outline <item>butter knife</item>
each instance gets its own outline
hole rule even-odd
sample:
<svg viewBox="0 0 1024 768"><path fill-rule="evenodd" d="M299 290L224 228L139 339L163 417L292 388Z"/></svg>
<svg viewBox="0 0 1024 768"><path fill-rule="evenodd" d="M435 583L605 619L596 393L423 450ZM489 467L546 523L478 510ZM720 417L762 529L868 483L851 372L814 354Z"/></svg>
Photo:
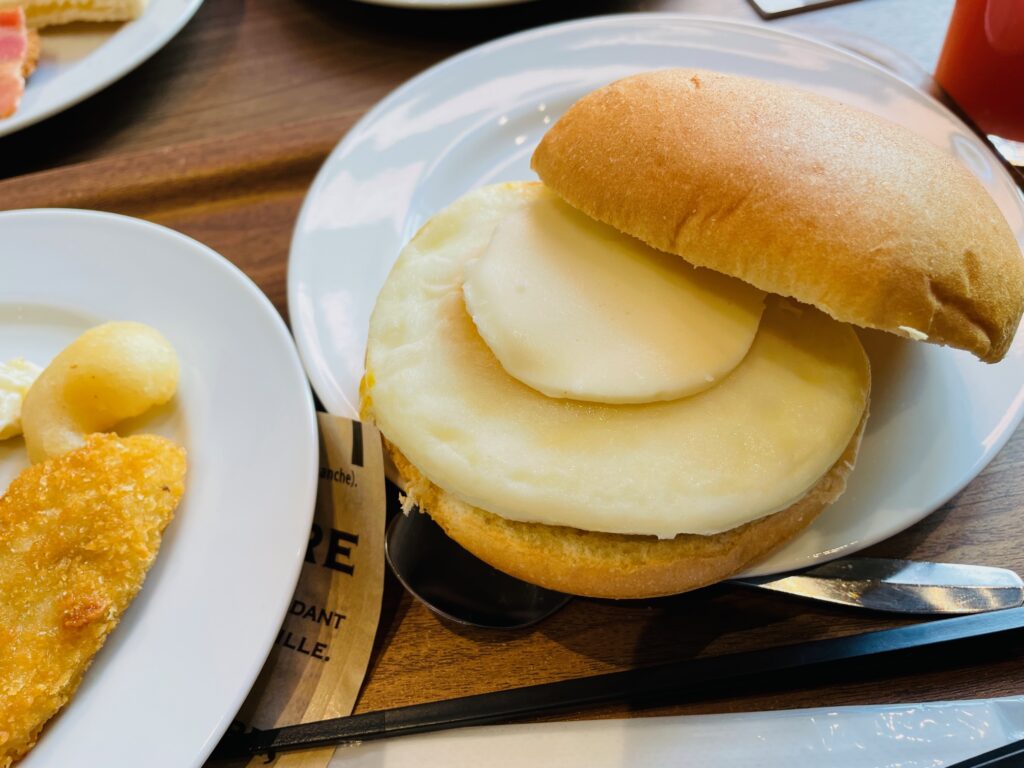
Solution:
<svg viewBox="0 0 1024 768"><path fill-rule="evenodd" d="M995 567L860 557L833 561L795 574L733 579L732 583L828 602L888 612L914 614L968 614L1016 607L1024 604L1024 583L1014 571Z"/></svg>

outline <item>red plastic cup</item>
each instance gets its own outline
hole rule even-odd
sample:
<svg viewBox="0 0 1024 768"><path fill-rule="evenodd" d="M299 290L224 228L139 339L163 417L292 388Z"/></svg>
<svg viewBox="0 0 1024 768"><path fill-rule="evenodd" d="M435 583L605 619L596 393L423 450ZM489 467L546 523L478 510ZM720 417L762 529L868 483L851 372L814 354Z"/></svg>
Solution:
<svg viewBox="0 0 1024 768"><path fill-rule="evenodd" d="M1008 159L1017 164L1024 164L1024 0L956 0L946 37L935 74L936 80L992 140Z"/></svg>

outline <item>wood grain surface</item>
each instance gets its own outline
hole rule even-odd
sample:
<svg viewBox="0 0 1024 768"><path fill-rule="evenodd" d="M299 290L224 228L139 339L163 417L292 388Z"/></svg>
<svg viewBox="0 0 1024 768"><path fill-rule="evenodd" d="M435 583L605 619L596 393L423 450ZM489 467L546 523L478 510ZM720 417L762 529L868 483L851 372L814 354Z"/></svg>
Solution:
<svg viewBox="0 0 1024 768"><path fill-rule="evenodd" d="M707 10L709 3L581 1L541 2L490 11L437 14L385 10L342 0L297 2L210 0L172 44L120 83L59 116L0 141L0 209L61 205L115 211L164 224L206 243L247 272L285 316L285 279L290 232L308 185L328 152L361 115L392 88L432 63L480 41L523 28L586 14L672 8ZM379 635L358 712L710 654L897 625L900 621L724 586L674 598L624 603L580 599L531 631L499 632L468 629L442 621L409 599L389 579ZM985 656L949 659L941 670L866 664L836 678L796 676L769 689L746 689L649 711L697 713L1024 694L1024 648L1001 646ZM991 564L1024 572L1024 480L1024 437L1019 432L989 468L950 503L915 527L869 550L875 555ZM739 17L754 19L754 13L739 0L721 3ZM586 717L624 714L624 708L607 708ZM934 20L921 24L934 35Z"/></svg>

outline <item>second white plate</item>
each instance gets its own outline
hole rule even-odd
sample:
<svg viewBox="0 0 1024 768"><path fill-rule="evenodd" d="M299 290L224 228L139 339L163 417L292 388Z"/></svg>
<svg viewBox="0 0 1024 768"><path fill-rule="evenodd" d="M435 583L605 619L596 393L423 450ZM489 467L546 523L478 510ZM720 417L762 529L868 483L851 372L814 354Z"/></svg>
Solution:
<svg viewBox="0 0 1024 768"><path fill-rule="evenodd" d="M528 159L548 126L582 95L613 80L638 71L675 66L695 66L782 82L815 91L905 125L955 157L980 179L1002 210L1019 241L1024 243L1024 205L1013 181L966 126L939 104L873 63L828 45L768 28L715 19L669 14L630 14L559 24L507 37L463 53L427 71L392 93L354 127L325 163L309 193L298 220L292 244L288 286L292 328L313 386L329 411L355 417L369 315L378 292L399 251L427 218L472 188L493 182L533 178ZM858 465L845 495L794 541L751 572L761 574L793 569L857 550L888 537L923 518L964 487L1002 447L1024 415L1024 345L1019 337L1006 359L996 366L983 365L968 354L866 331L861 334L873 362L872 412Z"/></svg>
<svg viewBox="0 0 1024 768"><path fill-rule="evenodd" d="M82 23L44 28L41 32L41 54L37 70L29 77L21 104L13 116L0 120L0 136L15 132L70 107L106 87L141 64L162 47L190 20L203 0L150 0L141 18L125 23Z"/></svg>
<svg viewBox="0 0 1024 768"><path fill-rule="evenodd" d="M260 290L228 261L199 243L162 226L107 213L58 209L0 212L0 271L0 361L21 356L43 365L87 328L113 319L146 322L163 333L176 349L182 367L178 391L171 403L122 428L163 434L186 446L189 463L185 495L164 536L161 551L140 592L95 659L72 702L44 729L39 743L18 768L79 765L184 768L201 765L232 719L263 665L291 597L306 548L315 503L319 442L311 395L284 321ZM28 463L21 438L0 442L0 491Z"/></svg>

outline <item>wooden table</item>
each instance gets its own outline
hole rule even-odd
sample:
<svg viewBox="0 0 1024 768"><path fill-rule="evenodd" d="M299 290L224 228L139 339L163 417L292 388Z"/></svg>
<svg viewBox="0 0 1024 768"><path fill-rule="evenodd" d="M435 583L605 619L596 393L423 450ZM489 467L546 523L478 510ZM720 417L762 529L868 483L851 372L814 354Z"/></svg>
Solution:
<svg viewBox="0 0 1024 768"><path fill-rule="evenodd" d="M308 185L329 150L367 109L400 82L456 51L511 31L585 14L672 9L711 12L757 21L743 0L655 1L561 0L479 12L435 13L386 10L343 0L208 0L185 30L151 61L109 89L61 115L0 142L0 208L71 206L117 211L173 227L213 247L252 276L285 317L285 273L292 226ZM723 587L674 598L621 604L582 599L532 630L506 633L473 630L445 623L409 599L389 581L380 635L357 712L679 659L896 625L899 621ZM768 689L737 690L720 697L652 711L699 713L1024 694L1024 651L1003 649L985 657L951 658L945 668L913 672L880 667L826 680L798 676ZM983 474L949 504L918 525L869 551L875 555L985 563L1023 570L1024 436L1018 434ZM951 3L926 0L867 0L773 24L854 29L894 44L926 70L934 63ZM596 715L623 714L622 709L606 708Z"/></svg>

